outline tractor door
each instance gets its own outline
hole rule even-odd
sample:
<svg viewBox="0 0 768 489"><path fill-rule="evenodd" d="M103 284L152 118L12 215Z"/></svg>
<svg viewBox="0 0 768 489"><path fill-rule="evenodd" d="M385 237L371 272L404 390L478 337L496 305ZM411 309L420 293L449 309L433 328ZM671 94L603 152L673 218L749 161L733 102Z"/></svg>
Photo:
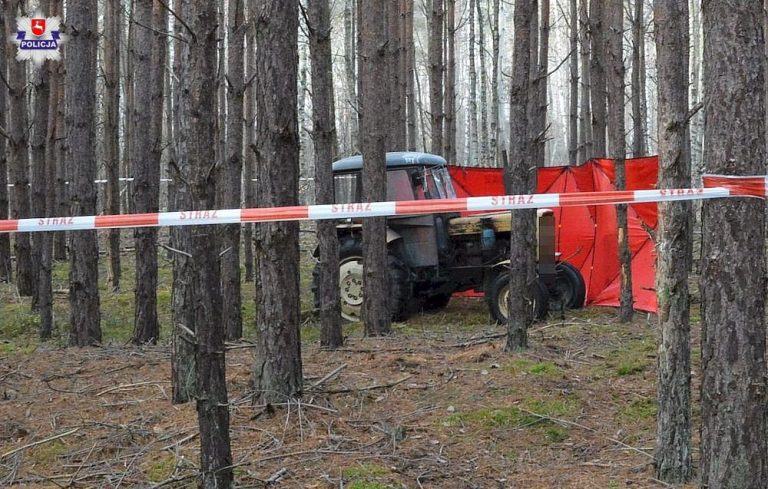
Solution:
<svg viewBox="0 0 768 489"><path fill-rule="evenodd" d="M429 214L422 216L412 216L392 217L388 218L388 226L402 237L401 243L403 257L406 264L413 268L434 267L438 265L438 252L434 216ZM398 201L424 199L425 195L424 181L421 167L391 169L387 173L387 201Z"/></svg>

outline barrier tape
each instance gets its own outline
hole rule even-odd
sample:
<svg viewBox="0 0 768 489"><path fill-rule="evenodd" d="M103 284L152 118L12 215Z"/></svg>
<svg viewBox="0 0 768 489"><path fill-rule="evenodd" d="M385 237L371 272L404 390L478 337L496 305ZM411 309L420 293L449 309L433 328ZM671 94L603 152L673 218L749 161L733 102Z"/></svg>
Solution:
<svg viewBox="0 0 768 489"><path fill-rule="evenodd" d="M63 231L98 229L233 224L238 223L336 219L417 215L452 212L489 211L577 206L685 201L737 197L767 198L768 176L738 177L706 174L703 178L704 188L668 189L547 194L511 195L430 200L360 203L284 207L165 212L161 213L19 219L0 221L0 233Z"/></svg>

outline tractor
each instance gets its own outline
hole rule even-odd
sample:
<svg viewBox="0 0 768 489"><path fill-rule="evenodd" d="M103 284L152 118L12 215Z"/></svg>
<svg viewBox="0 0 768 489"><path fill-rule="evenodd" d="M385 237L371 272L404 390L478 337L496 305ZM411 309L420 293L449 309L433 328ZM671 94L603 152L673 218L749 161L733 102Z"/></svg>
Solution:
<svg viewBox="0 0 768 489"><path fill-rule="evenodd" d="M454 213L387 217L388 268L390 280L389 302L393 320L405 320L415 312L441 309L447 305L454 293L472 290L484 292L491 315L499 324L507 321L509 245L511 212L497 212L464 216ZM538 243L537 280L529 286L528 297L534 318L543 319L550 309L562 310L581 307L585 300L585 283L577 268L559 258L555 250L555 223L553 211L538 210ZM393 152L386 155L388 201L456 198L445 159L439 156L413 152ZM338 223L340 288L342 317L352 322L361 320L363 292L362 220L348 219ZM335 204L350 204L362 202L362 156L353 156L333 162ZM318 273L313 273L313 291L318 288Z"/></svg>

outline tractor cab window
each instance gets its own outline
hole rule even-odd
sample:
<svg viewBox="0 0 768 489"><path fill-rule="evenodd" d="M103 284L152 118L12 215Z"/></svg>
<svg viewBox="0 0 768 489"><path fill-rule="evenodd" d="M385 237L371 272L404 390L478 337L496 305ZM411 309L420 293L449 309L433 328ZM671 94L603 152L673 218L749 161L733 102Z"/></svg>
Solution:
<svg viewBox="0 0 768 489"><path fill-rule="evenodd" d="M431 199L454 198L456 197L447 168L443 167L426 169L425 175L430 196Z"/></svg>
<svg viewBox="0 0 768 489"><path fill-rule="evenodd" d="M334 182L335 202L340 204L361 202L361 174L359 173L346 173L334 175Z"/></svg>
<svg viewBox="0 0 768 489"><path fill-rule="evenodd" d="M399 201L414 200L414 190L413 190L411 177L408 171L404 170L391 170L387 172L387 201Z"/></svg>

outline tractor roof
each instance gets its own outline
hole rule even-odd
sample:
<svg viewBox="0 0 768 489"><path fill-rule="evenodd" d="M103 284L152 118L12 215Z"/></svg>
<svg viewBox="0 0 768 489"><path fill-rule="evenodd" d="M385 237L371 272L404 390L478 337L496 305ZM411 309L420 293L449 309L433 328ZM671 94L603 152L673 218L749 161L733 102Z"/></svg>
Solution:
<svg viewBox="0 0 768 489"><path fill-rule="evenodd" d="M446 165L445 159L439 156L427 153L413 152L388 152L386 155L386 168L417 166L442 166ZM362 155L356 155L339 160L333 163L333 171L336 172L362 170Z"/></svg>

